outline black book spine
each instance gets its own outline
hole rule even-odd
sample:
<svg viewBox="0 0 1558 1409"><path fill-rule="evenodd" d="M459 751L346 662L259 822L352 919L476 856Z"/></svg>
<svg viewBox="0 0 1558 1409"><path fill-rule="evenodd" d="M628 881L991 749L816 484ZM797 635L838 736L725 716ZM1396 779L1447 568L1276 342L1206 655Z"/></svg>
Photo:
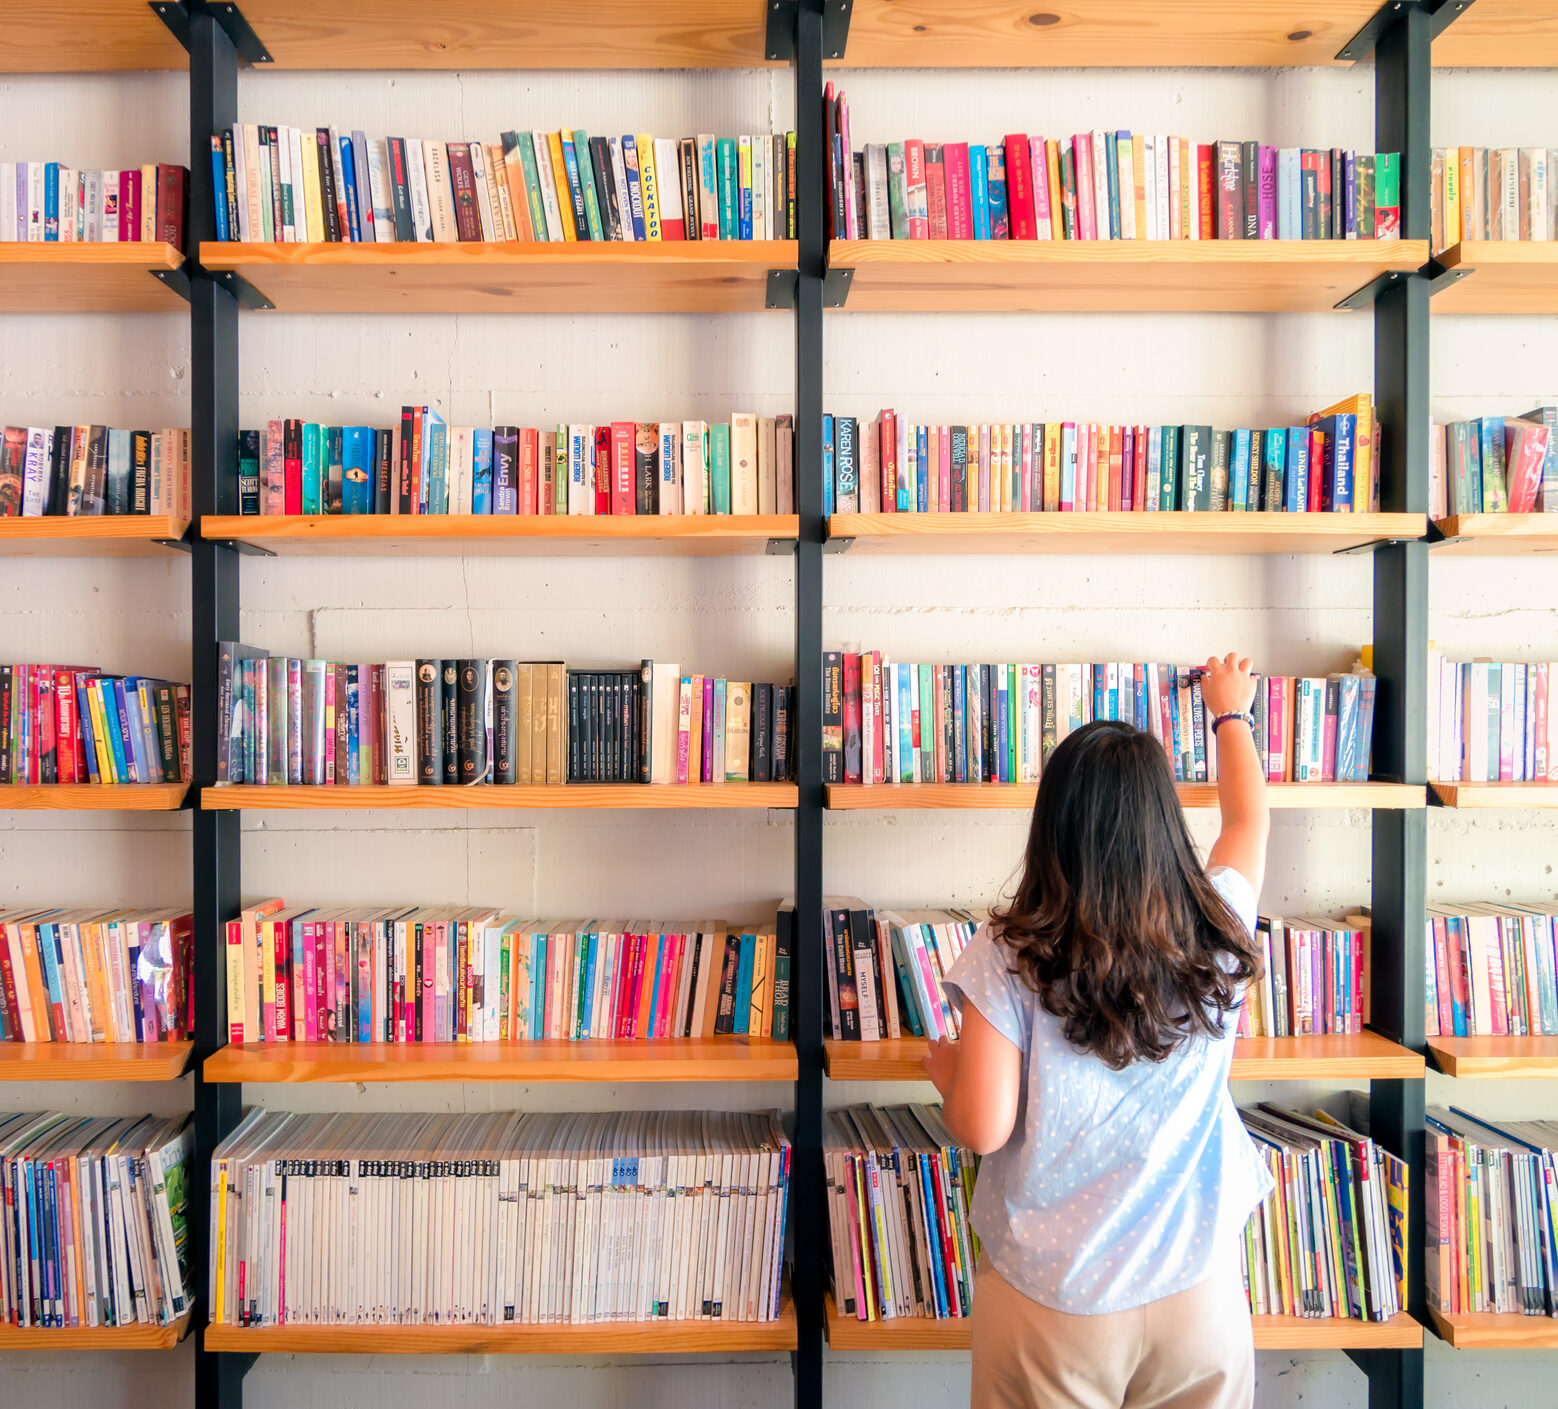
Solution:
<svg viewBox="0 0 1558 1409"><path fill-rule="evenodd" d="M488 769L487 712L487 675L486 662L478 658L458 661L457 682L457 749L458 781L464 785L485 781Z"/></svg>
<svg viewBox="0 0 1558 1409"><path fill-rule="evenodd" d="M753 683L752 692L750 738L751 759L748 777L755 782L768 782L773 780L772 727L774 686L766 683Z"/></svg>
<svg viewBox="0 0 1558 1409"><path fill-rule="evenodd" d="M1300 172L1301 210L1301 239L1312 240L1320 238L1320 212L1318 170L1306 165ZM1302 155L1306 160L1311 154L1306 151Z"/></svg>
<svg viewBox="0 0 1558 1409"><path fill-rule="evenodd" d="M657 512L659 466L659 443L658 424L635 424L634 446L635 509L638 516L653 515Z"/></svg>
<svg viewBox="0 0 1558 1409"><path fill-rule="evenodd" d="M995 691L992 668L989 664L982 664L979 668L980 678L982 753L984 775L980 781L987 782L998 781L995 743L997 722L995 717L994 700Z"/></svg>
<svg viewBox="0 0 1558 1409"><path fill-rule="evenodd" d="M442 754L443 745L442 704L443 697L441 681L443 662L435 659L417 660L415 693L416 713L416 750L417 780L419 784L443 784Z"/></svg>
<svg viewBox="0 0 1558 1409"><path fill-rule="evenodd" d="M619 742L618 747L618 782L629 783L636 781L639 770L640 752L636 704L639 692L638 672L623 672L617 677Z"/></svg>
<svg viewBox="0 0 1558 1409"><path fill-rule="evenodd" d="M516 670L516 662L512 660L494 660L492 673L493 709L493 781L498 784L513 784L517 781L516 770L516 718L514 693Z"/></svg>
<svg viewBox="0 0 1558 1409"><path fill-rule="evenodd" d="M607 723L605 765L607 782L618 783L624 781L624 744L622 722L623 681L619 673L613 672L604 678L604 703Z"/></svg>
<svg viewBox="0 0 1558 1409"><path fill-rule="evenodd" d="M162 777L166 781L182 781L177 733L175 692L171 684L159 683L152 690L156 708L156 736L161 758Z"/></svg>
<svg viewBox="0 0 1558 1409"><path fill-rule="evenodd" d="M702 239L700 200L700 185L697 172L697 155L696 142L689 138L682 138L679 143L678 152L684 214L686 239L692 241Z"/></svg>
<svg viewBox="0 0 1558 1409"><path fill-rule="evenodd" d="M342 238L337 202L338 194L334 178L334 166L329 128L316 130L320 174L323 222L326 242L340 242Z"/></svg>
<svg viewBox="0 0 1558 1409"><path fill-rule="evenodd" d="M9 664L0 664L0 783L11 782L13 667Z"/></svg>
<svg viewBox="0 0 1558 1409"><path fill-rule="evenodd" d="M392 207L397 241L407 243L416 241L411 212L406 162L405 138L392 137L388 139L389 171Z"/></svg>
<svg viewBox="0 0 1558 1409"><path fill-rule="evenodd" d="M823 706L823 782L828 783L843 783L843 714L842 655L837 652L827 652L824 657Z"/></svg>
<svg viewBox="0 0 1558 1409"><path fill-rule="evenodd" d="M589 155L594 169L596 190L605 239L619 242L622 238L621 208L607 138L593 136L589 141Z"/></svg>
<svg viewBox="0 0 1558 1409"><path fill-rule="evenodd" d="M790 992L792 956L794 952L795 914L793 905L780 905L776 918L774 959L773 964L772 1035L776 1042L788 1041L790 1034Z"/></svg>
<svg viewBox="0 0 1558 1409"><path fill-rule="evenodd" d="M150 509L151 451L151 433L144 431L132 431L130 435L130 500L129 513L136 515L147 515Z"/></svg>
<svg viewBox="0 0 1558 1409"><path fill-rule="evenodd" d="M839 1023L842 1039L846 1041L861 1041L858 1000L849 923L849 911L841 909L830 911L833 959L839 1010Z"/></svg>
<svg viewBox="0 0 1558 1409"><path fill-rule="evenodd" d="M652 775L652 754L654 742L652 735L652 701L653 661L645 660L641 663L636 700L637 722L636 735L639 746L639 781L643 784L650 784Z"/></svg>
<svg viewBox="0 0 1558 1409"><path fill-rule="evenodd" d="M375 468L373 513L389 514L393 487L393 450L394 438L392 430L386 428L375 431Z"/></svg>
<svg viewBox="0 0 1558 1409"><path fill-rule="evenodd" d="M234 147L232 128L228 127L223 130L222 137L229 218L229 240L235 242L241 239L238 215L238 196Z"/></svg>
<svg viewBox="0 0 1558 1409"><path fill-rule="evenodd" d="M457 783L460 777L459 760L458 695L458 662L446 659L442 663L441 678L441 764L443 781L447 784Z"/></svg>
<svg viewBox="0 0 1558 1409"><path fill-rule="evenodd" d="M66 512L69 484L70 454L73 441L73 427L61 426L54 429L50 467L49 492L45 513L49 516L63 516Z"/></svg>
<svg viewBox="0 0 1558 1409"><path fill-rule="evenodd" d="M721 977L718 1010L715 1028L717 1036L732 1033L736 983L739 966L739 938L727 932L724 938L724 950L721 962Z"/></svg>
<svg viewBox="0 0 1558 1409"><path fill-rule="evenodd" d="M568 782L575 783L583 781L581 763L581 751L582 737L580 707L580 672L568 671L567 676L568 743Z"/></svg>
<svg viewBox="0 0 1558 1409"><path fill-rule="evenodd" d="M592 672L589 677L590 686L588 694L587 733L589 751L588 764L588 773L590 781L598 783L606 781L604 765L604 680L600 673Z"/></svg>
<svg viewBox="0 0 1558 1409"><path fill-rule="evenodd" d="M953 426L951 430L951 485L954 511L963 512L967 510L967 464L968 432L965 426ZM898 472L902 473L901 465Z"/></svg>
<svg viewBox="0 0 1558 1409"><path fill-rule="evenodd" d="M776 686L774 694L773 719L772 781L788 781L790 768L789 725L790 686Z"/></svg>
<svg viewBox="0 0 1558 1409"><path fill-rule="evenodd" d="M238 482L239 512L243 515L258 515L260 511L260 432L256 430L239 431Z"/></svg>
<svg viewBox="0 0 1558 1409"><path fill-rule="evenodd" d="M1243 239L1259 239L1259 159L1260 143L1252 141L1242 143L1240 176L1243 202Z"/></svg>

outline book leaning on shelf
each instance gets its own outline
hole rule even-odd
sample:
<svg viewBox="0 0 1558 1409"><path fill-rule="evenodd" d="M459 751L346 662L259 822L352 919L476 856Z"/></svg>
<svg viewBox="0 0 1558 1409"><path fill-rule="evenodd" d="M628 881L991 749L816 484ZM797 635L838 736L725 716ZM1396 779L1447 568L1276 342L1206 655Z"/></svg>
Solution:
<svg viewBox="0 0 1558 1409"><path fill-rule="evenodd" d="M389 514L394 515L750 515L794 512L794 440L792 416L763 417L735 412L727 422L679 421L653 423L557 424L553 430L501 425L493 428L452 427L430 406L403 406L398 427L329 426L293 419L268 421L265 429L239 432L238 501L243 515Z"/></svg>
<svg viewBox="0 0 1558 1409"><path fill-rule="evenodd" d="M1558 1034L1558 956L1554 914L1547 908L1506 903L1430 904L1425 925L1426 1034L1430 1036L1480 1037Z"/></svg>
<svg viewBox="0 0 1558 1409"><path fill-rule="evenodd" d="M1246 1289L1252 1314L1383 1321L1401 1312L1406 1298L1406 1270L1409 1264L1407 1221L1409 1171L1406 1163L1368 1138L1366 1098L1350 1093L1351 1125L1320 1109L1312 1116L1267 1102L1239 1111L1242 1121L1277 1186L1246 1224L1242 1250Z"/></svg>
<svg viewBox="0 0 1558 1409"><path fill-rule="evenodd" d="M1453 514L1558 512L1558 406L1547 406L1513 417L1494 416L1430 426L1430 516L1437 519Z"/></svg>
<svg viewBox="0 0 1558 1409"><path fill-rule="evenodd" d="M875 651L823 653L823 775L825 784L1036 783L1044 761L1070 732L1096 719L1132 723L1162 742L1178 782L1212 782L1217 778L1215 732L1201 696L1201 668L1157 663L953 665L891 662ZM1256 749L1266 763L1268 782L1364 782L1369 774L1376 681L1360 663L1349 671L1321 677L1259 677L1254 704Z"/></svg>
<svg viewBox="0 0 1558 1409"><path fill-rule="evenodd" d="M1558 238L1558 205L1554 202L1551 184L1558 169L1558 150L1541 147L1500 148L1455 147L1431 150L1431 249L1434 254L1464 241L1550 241Z"/></svg>
<svg viewBox="0 0 1558 1409"><path fill-rule="evenodd" d="M229 1042L486 1043L547 1039L573 1042L731 1036L787 1041L793 923L734 928L719 920L684 924L626 920L540 921L477 908L284 907L277 898L247 908L226 926Z"/></svg>
<svg viewBox="0 0 1558 1409"><path fill-rule="evenodd" d="M81 425L53 427L5 427L0 445L0 517L143 515L151 514L190 518L190 441L188 429L167 429L155 432Z"/></svg>
<svg viewBox="0 0 1558 1409"><path fill-rule="evenodd" d="M978 1161L970 1150L957 1144L942 1122L940 1105L856 1106L824 1112L823 1143L829 1230L829 1265L835 1305L840 1315L868 1322L910 1317L946 1319L970 1316L979 1243L968 1222Z"/></svg>
<svg viewBox="0 0 1558 1409"><path fill-rule="evenodd" d="M189 781L190 718L188 685L150 678L105 675L90 667L0 663L0 784L150 784Z"/></svg>
<svg viewBox="0 0 1558 1409"><path fill-rule="evenodd" d="M236 1325L569 1325L671 1322L770 1322L779 1318L792 1149L776 1114L659 1111L622 1113L294 1114L254 1109L215 1151L211 1163L209 1303L212 1323ZM356 1250L358 1277L339 1275L351 1248Z"/></svg>
<svg viewBox="0 0 1558 1409"><path fill-rule="evenodd" d="M1400 154L1273 147L1249 140L1200 143L1181 137L1098 129L1056 139L1013 133L994 143L900 141L853 148L849 101L829 83L825 93L825 120L829 149L828 234L835 239L1071 240L1394 239L1400 236Z"/></svg>
<svg viewBox="0 0 1558 1409"><path fill-rule="evenodd" d="M1551 687L1558 674L1558 662L1451 661L1430 644L1428 703L1428 777L1441 782L1558 782L1558 710L1552 708Z"/></svg>
<svg viewBox="0 0 1558 1409"><path fill-rule="evenodd" d="M364 132L238 124L211 136L216 239L254 242L650 242L796 239L795 132L716 138L712 133L672 140L642 133L590 138L583 130L505 132L497 142L368 137Z"/></svg>
<svg viewBox="0 0 1558 1409"><path fill-rule="evenodd" d="M1369 395L1360 394L1310 416L1305 427L1221 430L1208 426L1137 426L1071 422L928 425L913 422L893 410L882 410L874 420L824 415L824 513L1167 511L1224 512L1366 512L1379 507L1379 423Z"/></svg>
<svg viewBox="0 0 1558 1409"><path fill-rule="evenodd" d="M1558 1316L1558 1203L1552 1195L1558 1167L1558 1122L1547 1120L1484 1121L1454 1107L1429 1107L1426 1112L1426 1298L1429 1306L1445 1314L1490 1313L1533 1316Z"/></svg>
<svg viewBox="0 0 1558 1409"><path fill-rule="evenodd" d="M188 171L182 165L158 164L120 170L74 169L56 162L0 161L0 242L50 242L71 243L166 242L182 250L187 199Z"/></svg>
<svg viewBox="0 0 1558 1409"><path fill-rule="evenodd" d="M0 1116L0 1192L3 1196L4 1258L0 1266L0 1320L17 1327L66 1328L170 1324L188 1312L192 1299L187 1212L194 1130L188 1116L88 1117L67 1113L26 1113Z"/></svg>

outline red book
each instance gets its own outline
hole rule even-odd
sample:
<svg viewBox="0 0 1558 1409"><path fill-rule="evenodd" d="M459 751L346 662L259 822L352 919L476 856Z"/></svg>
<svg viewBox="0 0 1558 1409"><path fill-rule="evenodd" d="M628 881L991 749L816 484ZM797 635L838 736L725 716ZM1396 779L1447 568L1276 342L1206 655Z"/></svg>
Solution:
<svg viewBox="0 0 1558 1409"><path fill-rule="evenodd" d="M287 419L284 424L283 446L284 496L284 513L288 515L298 515L302 513L302 422L298 419Z"/></svg>
<svg viewBox="0 0 1558 1409"><path fill-rule="evenodd" d="M1004 139L1010 239L1036 239L1036 216L1029 140L1025 134L1009 134Z"/></svg>
<svg viewBox="0 0 1558 1409"><path fill-rule="evenodd" d="M1110 510L1118 511L1125 507L1123 486L1125 469L1124 452L1124 428L1116 425L1109 428L1109 493L1108 506Z"/></svg>
<svg viewBox="0 0 1558 1409"><path fill-rule="evenodd" d="M1148 430L1146 426L1136 426L1135 431L1135 459L1133 477L1132 508L1139 511L1146 507Z"/></svg>
<svg viewBox="0 0 1558 1409"><path fill-rule="evenodd" d="M946 424L937 428L939 447L939 468L938 501L942 512L949 511L952 503L952 484L951 427Z"/></svg>
<svg viewBox="0 0 1558 1409"><path fill-rule="evenodd" d="M1528 513L1536 510L1549 436L1548 428L1539 422L1512 417L1506 419L1505 428L1508 499L1508 513Z"/></svg>
<svg viewBox="0 0 1558 1409"><path fill-rule="evenodd" d="M1014 507L1023 512L1030 512L1033 508L1032 495L1035 452L1033 424L1020 424L1015 428L1014 455L1020 450L1021 464L1019 475L1019 488L1018 501Z"/></svg>
<svg viewBox="0 0 1558 1409"><path fill-rule="evenodd" d="M944 147L937 145L928 145L925 149L925 163L928 215L928 237L933 240L948 238L947 201L945 178Z"/></svg>
<svg viewBox="0 0 1558 1409"><path fill-rule="evenodd" d="M1136 431L1135 426L1124 426L1122 430L1122 447L1120 489L1120 508L1126 512L1133 509L1135 489Z"/></svg>
<svg viewBox="0 0 1558 1409"><path fill-rule="evenodd" d="M595 426L594 433L595 512L599 517L612 514L611 428L606 426Z"/></svg>
<svg viewBox="0 0 1558 1409"><path fill-rule="evenodd" d="M1306 508L1307 512L1320 512L1322 485L1324 473L1325 434L1317 429L1311 429L1309 435L1309 470Z"/></svg>
<svg viewBox="0 0 1558 1409"><path fill-rule="evenodd" d="M1074 134L1073 141L1077 203L1077 239L1092 240L1097 238L1097 227L1094 197L1094 158L1090 133Z"/></svg>
<svg viewBox="0 0 1558 1409"><path fill-rule="evenodd" d="M447 148L458 237L460 242L481 242L482 235L473 168L470 156L469 142L448 142ZM365 202L360 191L358 200L371 207L371 193Z"/></svg>
<svg viewBox="0 0 1558 1409"><path fill-rule="evenodd" d="M59 669L54 676L55 683L57 771L59 783L88 782L84 764L83 743L81 738L73 672Z"/></svg>
<svg viewBox="0 0 1558 1409"><path fill-rule="evenodd" d="M861 656L846 651L843 655L843 751L844 783L857 784L862 782L861 732L862 714L861 681Z"/></svg>
<svg viewBox="0 0 1558 1409"><path fill-rule="evenodd" d="M926 190L925 148L923 143L915 138L905 142L905 164L907 199L907 218L909 238L923 240L929 238L929 216L923 211L922 204Z"/></svg>
<svg viewBox="0 0 1558 1409"><path fill-rule="evenodd" d="M518 512L522 514L535 515L539 513L538 493L539 475L539 434L535 428L521 428L519 432L518 455Z"/></svg>
<svg viewBox="0 0 1558 1409"><path fill-rule="evenodd" d="M1532 667L1535 674L1534 707L1536 744L1534 761L1535 767L1534 781L1546 781L1551 779L1555 760L1550 756L1547 743L1550 676L1549 663L1535 663Z"/></svg>
<svg viewBox="0 0 1558 1409"><path fill-rule="evenodd" d="M880 416L880 442L881 506L882 512L896 512L897 502L897 486L896 463L897 437L894 412L885 409Z"/></svg>
<svg viewBox="0 0 1558 1409"><path fill-rule="evenodd" d="M157 238L182 249L185 223L185 206L187 186L187 171L182 165L158 164L156 168L157 184L155 214L155 227Z"/></svg>
<svg viewBox="0 0 1558 1409"><path fill-rule="evenodd" d="M16 986L9 944L0 945L0 1010L3 1014L6 1027L13 1041L20 1041L23 1037Z"/></svg>
<svg viewBox="0 0 1558 1409"><path fill-rule="evenodd" d="M969 148L967 143L945 144L943 151L948 214L948 238L968 241L974 238L969 163Z"/></svg>
<svg viewBox="0 0 1558 1409"><path fill-rule="evenodd" d="M137 169L122 169L119 174L119 242L136 242L140 240L141 196L141 172Z"/></svg>
<svg viewBox="0 0 1558 1409"><path fill-rule="evenodd" d="M1213 146L1208 143L1195 146L1196 160L1196 193L1198 205L1200 238L1209 239L1214 237L1214 178L1215 152Z"/></svg>
<svg viewBox="0 0 1558 1409"><path fill-rule="evenodd" d="M635 472L636 457L635 452L636 423L628 422L613 422L610 427L611 513L618 515L634 515L636 511Z"/></svg>
<svg viewBox="0 0 1558 1409"><path fill-rule="evenodd" d="M414 428L415 408L402 406L399 445L400 461L397 472L396 492L392 500L392 512L398 514L410 514L415 512L415 501L412 495L412 449L415 437Z"/></svg>

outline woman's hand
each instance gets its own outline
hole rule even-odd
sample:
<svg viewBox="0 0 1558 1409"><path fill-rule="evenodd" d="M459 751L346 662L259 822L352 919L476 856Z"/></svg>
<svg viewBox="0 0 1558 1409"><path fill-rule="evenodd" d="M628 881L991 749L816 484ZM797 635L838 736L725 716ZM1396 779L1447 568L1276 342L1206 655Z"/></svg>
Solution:
<svg viewBox="0 0 1558 1409"><path fill-rule="evenodd" d="M936 1086L944 1100L950 1095L956 1074L960 1050L957 1042L944 1039L933 1039L922 1063L930 1079Z"/></svg>
<svg viewBox="0 0 1558 1409"><path fill-rule="evenodd" d="M1212 717L1235 712L1250 712L1255 696L1255 676L1250 658L1242 658L1231 651L1222 661L1209 657L1201 681L1202 694L1207 711Z"/></svg>

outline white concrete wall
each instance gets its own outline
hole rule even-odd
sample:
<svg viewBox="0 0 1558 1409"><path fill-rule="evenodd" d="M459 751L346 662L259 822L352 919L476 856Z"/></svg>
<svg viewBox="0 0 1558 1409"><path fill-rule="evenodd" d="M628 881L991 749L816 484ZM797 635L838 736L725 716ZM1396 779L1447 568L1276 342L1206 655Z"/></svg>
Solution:
<svg viewBox="0 0 1558 1409"><path fill-rule="evenodd" d="M461 420L705 417L792 409L793 333L787 317L282 317L246 314L241 329L243 423L290 415L387 424L404 400L430 400ZM1258 424L1302 414L1371 383L1371 324L1358 317L862 317L829 317L826 375L829 408L865 417L888 405L932 419L1082 417ZM1370 566L1362 559L871 560L826 558L827 643L929 658L1194 658L1235 646L1285 674L1343 666L1370 633ZM245 639L307 654L560 653L573 662L671 658L695 668L785 679L792 637L793 570L785 560L551 562L244 560ZM245 891L319 901L484 901L531 911L755 915L791 886L792 822L785 816L476 813L451 818L258 814L245 819ZM945 140L1109 126L1306 145L1372 147L1372 72L845 74L857 143L912 135ZM759 131L793 124L788 75L261 74L240 78L244 119L452 137L568 122L593 131ZM277 1357L261 1361L247 1381L250 1406L496 1407L520 1399L600 1409L765 1409L787 1403L791 1376L784 1357L640 1362ZM0 318L0 416L11 423L92 417L158 425L187 417L187 323L172 317ZM0 564L0 658L87 657L114 669L188 671L187 566L88 562ZM828 819L824 884L886 904L988 903L1009 879L1024 831L1018 818L901 814ZM189 846L185 819L0 817L0 900L187 901ZM0 80L0 159L55 157L81 165L182 159L186 96L181 76ZM1441 319L1434 327L1434 413L1443 417L1518 410L1558 397L1558 339L1550 321ZM1554 654L1558 567L1438 563L1433 574L1434 635L1446 649ZM1429 821L1434 895L1554 900L1552 823L1509 815L1465 820L1435 812ZM188 1347L164 1356L0 1356L0 1400L63 1409L190 1401ZM1264 903L1276 910L1333 910L1368 898L1367 814L1278 814ZM256 1088L249 1099L306 1108L678 1105L709 1096L686 1088L423 1087ZM1438 80L1434 141L1504 144L1555 140L1558 91L1547 75L1447 74ZM905 1402L954 1405L967 1397L964 1357L830 1357L828 1400L874 1409ZM1430 1404L1544 1402L1543 1359L1455 1353L1430 1342ZM1260 1409L1365 1405L1365 1381L1342 1355L1261 1355ZM188 1107L188 1083L165 1089L0 1087L0 1110L73 1102L86 1111ZM1429 1096L1489 1111L1558 1113L1557 1093L1535 1083L1484 1091L1435 1080ZM829 1087L830 1102L923 1096L913 1087ZM1241 1088L1239 1099L1321 1100L1336 1088ZM717 1093L731 1107L787 1101L789 1092L758 1087Z"/></svg>

